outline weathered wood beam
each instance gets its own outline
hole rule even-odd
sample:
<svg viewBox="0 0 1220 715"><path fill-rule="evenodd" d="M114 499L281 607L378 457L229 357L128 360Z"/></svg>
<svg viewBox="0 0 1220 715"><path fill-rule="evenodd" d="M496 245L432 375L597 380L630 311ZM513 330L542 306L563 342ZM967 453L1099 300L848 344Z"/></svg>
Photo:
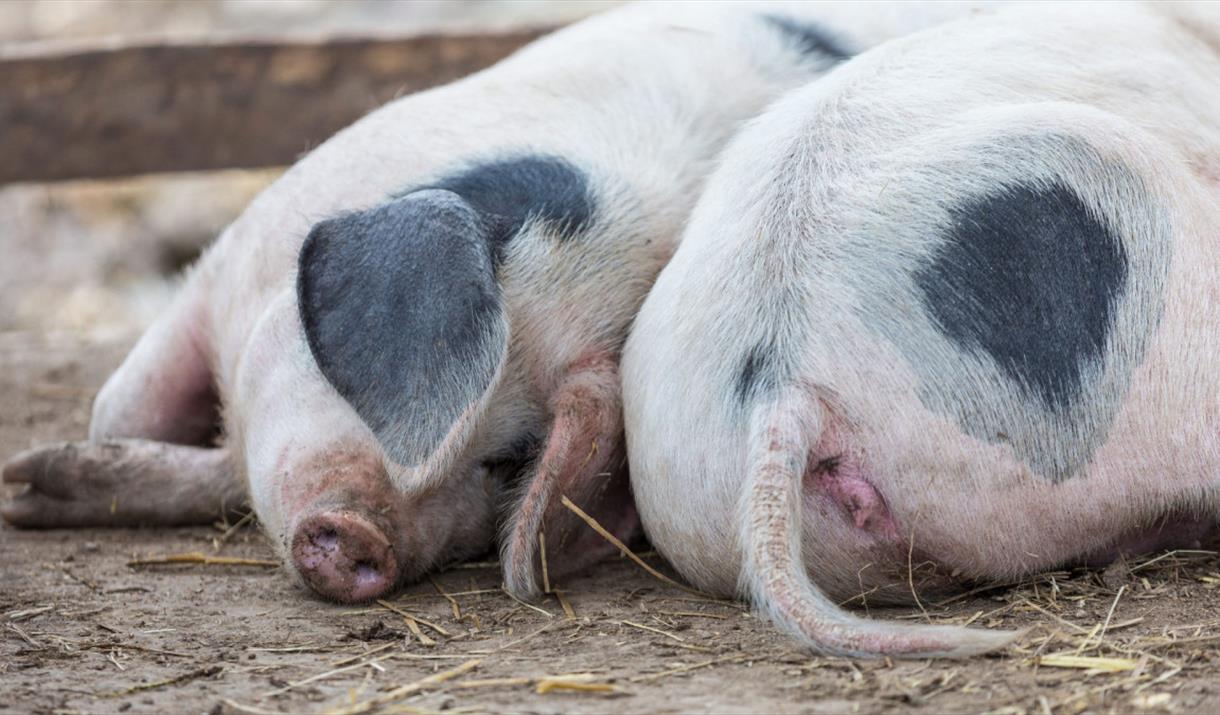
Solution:
<svg viewBox="0 0 1220 715"><path fill-rule="evenodd" d="M341 128L391 98L448 82L492 64L546 31L541 29L485 34L307 40L249 39L190 44L145 44L112 48L40 49L0 49L0 183L126 176L153 172L263 167L287 164Z"/></svg>

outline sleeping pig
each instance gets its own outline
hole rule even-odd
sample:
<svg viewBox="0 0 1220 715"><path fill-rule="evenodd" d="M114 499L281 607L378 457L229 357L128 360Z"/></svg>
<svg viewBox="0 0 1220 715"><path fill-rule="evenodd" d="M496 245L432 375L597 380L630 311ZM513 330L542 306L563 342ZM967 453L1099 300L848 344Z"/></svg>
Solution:
<svg viewBox="0 0 1220 715"><path fill-rule="evenodd" d="M407 97L374 112L311 152L258 198L193 268L171 307L146 333L95 400L89 442L43 448L17 456L4 469L4 481L29 485L1 513L14 525L41 526L204 523L249 494L260 521L292 571L318 594L341 602L373 599L446 563L486 551L504 521L500 543L506 584L518 596L536 595L541 545L570 552L562 563L578 568L609 548L558 505L562 494L583 505L624 538L638 526L625 481L618 362L628 325L658 271L664 265L715 157L737 126L786 90L821 76L859 50L969 7L742 4L631 5L557 32L486 71L445 87Z"/></svg>
<svg viewBox="0 0 1220 715"><path fill-rule="evenodd" d="M646 534L679 571L704 590L747 597L781 627L820 652L870 656L966 655L1002 646L1013 634L867 620L845 612L840 602L905 602L979 581L998 582L1072 564L1101 565L1122 555L1194 544L1215 531L1220 501L1220 11L1202 4L1015 7L931 29L878 47L781 100L734 139L694 210L679 248L642 307L623 355L624 407L634 494Z"/></svg>

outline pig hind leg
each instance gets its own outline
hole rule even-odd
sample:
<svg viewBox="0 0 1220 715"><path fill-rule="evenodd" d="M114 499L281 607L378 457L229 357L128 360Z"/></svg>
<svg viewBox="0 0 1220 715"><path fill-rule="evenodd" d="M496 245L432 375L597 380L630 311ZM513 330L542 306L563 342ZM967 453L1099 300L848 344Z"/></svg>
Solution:
<svg viewBox="0 0 1220 715"><path fill-rule="evenodd" d="M215 441L220 414L212 376L204 307L205 285L202 272L192 274L168 311L153 324L102 389L94 403L89 442L48 447L19 454L4 466L4 482L25 485L25 490L0 510L0 515L14 524L36 527L206 524L244 501L242 481L222 448L201 448Z"/></svg>
<svg viewBox="0 0 1220 715"><path fill-rule="evenodd" d="M522 598L536 598L540 592L538 579L546 559L548 578L578 570L614 552L615 548L595 533L562 503L565 497L591 515L622 540L629 540L640 528L629 490L624 463L620 391L617 365L610 356L586 360L568 373L550 404L554 417L542 454L527 475L524 493L510 518L500 547L507 590Z"/></svg>
<svg viewBox="0 0 1220 715"><path fill-rule="evenodd" d="M937 656L962 657L1001 648L1018 634L947 626L927 626L876 622L851 615L832 602L811 582L802 558L802 483L810 452L821 432L823 416L820 402L794 389L755 410L750 432L749 474L738 518L743 551L742 590L781 627L817 651L835 655L921 657Z"/></svg>
<svg viewBox="0 0 1220 715"><path fill-rule="evenodd" d="M219 407L211 367L211 344L205 308L206 293L203 273L193 273L168 310L153 323L119 367L104 384L94 403L90 428L90 439L132 438L177 444L206 445L216 437L219 423Z"/></svg>

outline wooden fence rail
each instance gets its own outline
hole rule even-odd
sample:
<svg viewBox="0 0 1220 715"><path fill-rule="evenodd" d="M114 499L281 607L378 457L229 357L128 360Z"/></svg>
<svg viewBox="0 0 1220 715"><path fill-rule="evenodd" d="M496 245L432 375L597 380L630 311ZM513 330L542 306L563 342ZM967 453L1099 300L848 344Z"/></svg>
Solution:
<svg viewBox="0 0 1220 715"><path fill-rule="evenodd" d="M547 31L537 28L493 34L432 35L392 38L267 39L66 49L0 49L0 183L126 176L152 172L264 167L288 164L339 129L393 97L445 83L492 64Z"/></svg>

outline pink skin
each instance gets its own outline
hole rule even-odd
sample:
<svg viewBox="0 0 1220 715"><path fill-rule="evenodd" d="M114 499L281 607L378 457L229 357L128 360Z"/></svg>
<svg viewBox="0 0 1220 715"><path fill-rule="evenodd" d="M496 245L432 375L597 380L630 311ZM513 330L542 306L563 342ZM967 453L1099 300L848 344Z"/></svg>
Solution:
<svg viewBox="0 0 1220 715"><path fill-rule="evenodd" d="M394 538L406 536L396 525L403 500L393 487L376 453L366 449L334 447L316 455L312 460L298 461L279 472L280 509L288 526L285 535L288 557L302 581L318 594L328 599L345 603L368 601L385 595L397 586L400 574L399 553L406 567L411 545L401 538L395 549Z"/></svg>
<svg viewBox="0 0 1220 715"><path fill-rule="evenodd" d="M827 594L840 600L879 588L877 601L911 598L906 585L908 562L932 572L918 587L922 593L952 590L966 582L1005 580L1041 570L1079 565L1099 567L1116 560L1171 548L1196 548L1217 534L1216 518L1208 512L1215 490L1208 472L1189 461L1211 459L1207 420L1180 420L1191 427L1179 430L1181 469L1162 479L1148 480L1165 446L1123 436L1157 434L1154 429L1134 427L1160 413L1147 408L1162 399L1156 395L1167 369L1179 369L1171 351L1156 350L1137 374L1109 441L1099 448L1088 471L1056 485L1014 460L1003 445L981 443L914 402L898 404L900 391L886 391L886 404L855 403L854 412L869 410L876 427L848 430L828 407L822 439L811 451L805 474L806 510L823 515L815 520L834 532L805 535L805 539L838 545L834 552L814 551ZM867 564L858 581L848 576ZM876 386L881 379L873 374L865 383ZM957 470L967 476L946 478Z"/></svg>
<svg viewBox="0 0 1220 715"><path fill-rule="evenodd" d="M906 411L882 405L876 413L895 417L874 431L849 428L837 409L822 401L823 416L819 441L809 450L803 478L805 520L820 527L803 535L806 542L819 545L804 557L815 560L822 590L836 601L864 599L871 604L911 601L911 580L925 599L954 592L971 582L1009 579L1032 570L1085 565L1098 568L1118 559L1170 548L1197 548L1217 533L1215 518L1200 512L1194 496L1179 483L1139 484L1164 491L1163 506L1148 514L1147 502L1132 498L1132 486L1100 486L1097 480L1113 480L1114 451L1125 455L1117 462L1126 466L1157 448L1117 439L1099 450L1098 471L1055 485L1005 461L1002 447L983 445L948 425L909 426L915 404ZM986 481L970 488L938 486L937 477L945 468L976 463ZM894 445L910 445L917 450L930 443L937 446L922 461L879 468L877 463L899 451ZM1123 414L1128 419L1145 419L1136 399ZM1037 528L1019 526L1037 520ZM1146 386L1137 381L1136 394ZM1155 374L1154 366L1140 371Z"/></svg>
<svg viewBox="0 0 1220 715"><path fill-rule="evenodd" d="M305 585L326 599L344 603L363 602L388 595L403 583L412 582L445 563L484 552L494 540L495 494L473 477L424 491L400 491L389 478L383 458L376 446L366 442L337 442L312 453L292 447L282 452L282 468L262 479L264 486L255 493L260 513L275 514L281 527L266 526L285 552L286 561ZM267 504L265 490L278 500Z"/></svg>
<svg viewBox="0 0 1220 715"><path fill-rule="evenodd" d="M949 627L934 629L922 626L887 624L859 619L838 609L834 602L810 583L797 530L802 521L801 511L810 507L807 499L802 499L812 472L809 468L810 436L825 428L823 416L817 414L816 399L798 393L781 400L769 412L757 415L751 428L756 436L750 452L750 475L742 510L744 518L740 534L745 553L744 574L763 573L765 577L745 581L757 602L765 604L776 622L826 653L850 655L871 654L963 656L992 649L1008 642L1013 633L984 633ZM847 479L843 492L874 502L861 482ZM822 533L817 545L833 544L835 537ZM854 524L854 518L847 517L834 526L841 529L843 521ZM816 466L812 473L815 480L824 476ZM837 437L838 431L832 427L826 432ZM837 505L849 512L847 501Z"/></svg>
<svg viewBox="0 0 1220 715"><path fill-rule="evenodd" d="M811 452L804 476L804 488L812 493L825 495L843 513L854 528L881 542L900 544L902 540L898 527L884 499L868 478L868 468L862 457L850 448L845 432L836 420L830 419L818 444Z"/></svg>
<svg viewBox="0 0 1220 715"><path fill-rule="evenodd" d="M548 552L548 576L562 574L559 568L550 570L550 564L562 565L566 571L576 571L615 550L596 536L562 503L562 496L588 511L614 533L627 540L638 529L638 520L627 489L617 363L613 356L602 352L575 362L556 389L549 408L555 418L537 464L528 477L526 487L504 541L503 556L507 589L522 597L536 597L539 592L541 565L541 532ZM566 557L554 558L561 549Z"/></svg>
<svg viewBox="0 0 1220 715"><path fill-rule="evenodd" d="M207 286L205 269L194 273L169 311L148 331L97 397L89 442L46 447L17 455L4 466L4 482L28 485L0 514L10 523L30 527L165 525L208 523L251 498L265 530L284 554L287 567L318 595L341 602L365 601L390 593L396 586L448 561L486 551L494 540L496 493L477 479L456 479L430 489L400 491L389 479L379 446L347 406L311 369L292 305L275 301L258 322L233 371L220 373L219 390L213 389L212 376L218 373L210 351L199 348L214 341L202 296ZM173 439L204 445L215 430L218 394L226 395L226 438L221 448L167 443Z"/></svg>
<svg viewBox="0 0 1220 715"><path fill-rule="evenodd" d="M295 531L292 547L292 559L304 581L316 592L342 602L358 602L371 600L386 594L397 582L397 565L393 547L382 532L359 515L341 512L330 512L313 516L300 523Z"/></svg>

